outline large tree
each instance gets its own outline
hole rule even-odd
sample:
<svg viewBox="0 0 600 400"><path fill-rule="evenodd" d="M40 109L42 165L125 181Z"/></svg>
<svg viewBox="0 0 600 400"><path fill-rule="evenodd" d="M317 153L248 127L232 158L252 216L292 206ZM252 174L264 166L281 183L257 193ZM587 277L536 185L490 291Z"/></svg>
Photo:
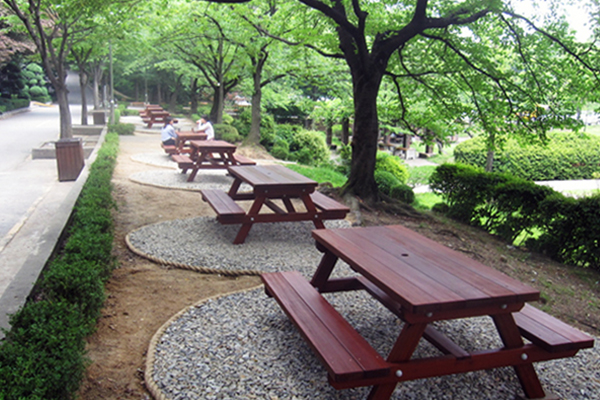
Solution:
<svg viewBox="0 0 600 400"><path fill-rule="evenodd" d="M565 27L549 24L555 33L549 33L538 28L534 23L515 13L508 2L497 0L436 1L422 0L385 1L335 0L297 0L326 18L319 20L308 12L300 18L312 24L305 29L307 43L318 49L321 53L343 58L348 65L352 77L355 121L352 142L353 153L350 177L344 189L368 200L377 200L378 194L373 175L379 130L377 102L380 87L385 76L390 73L392 57L397 54L399 59L392 62L402 63L407 54L411 54L413 63L419 62L419 55L427 50L428 46L438 45L437 57L428 67L430 71L441 71L446 65L445 55L453 54L454 69L489 78L487 84L501 95L501 101L509 103L509 109L519 110L511 100L513 93L524 93L518 88L524 86L533 87L539 93L548 93L538 79L541 69L536 67L537 59L521 57L526 67L520 74L503 74L493 62L474 63L469 60L475 53L465 51L463 44L469 42L482 53L493 54L496 44L472 40L474 32L487 36L482 28L487 24L494 27L493 35L500 33L502 37L513 37L503 45L514 47L517 54L522 50L522 39L532 36L539 37L556 47L569 56L571 70L576 66L584 66L577 74L596 69L584 58L590 56L589 47L587 55L562 40ZM409 76L417 80L429 71L420 71ZM246 2L252 0L210 0L216 2ZM526 125L532 121L521 120L517 122ZM465 75L465 85L469 86L469 78ZM471 86L477 96L478 86ZM329 31L334 33L336 40L332 40ZM488 98L485 104L493 104Z"/></svg>
<svg viewBox="0 0 600 400"><path fill-rule="evenodd" d="M89 32L93 27L91 20L96 13L103 8L104 1L96 0L59 1L43 0L30 0L26 1L14 0L3 0L4 3L21 22L34 43L41 59L46 75L55 91L59 107L60 121L60 138L72 138L72 125L71 114L68 101L68 90L66 85L67 67L66 61L74 42L73 37L85 39L85 32Z"/></svg>

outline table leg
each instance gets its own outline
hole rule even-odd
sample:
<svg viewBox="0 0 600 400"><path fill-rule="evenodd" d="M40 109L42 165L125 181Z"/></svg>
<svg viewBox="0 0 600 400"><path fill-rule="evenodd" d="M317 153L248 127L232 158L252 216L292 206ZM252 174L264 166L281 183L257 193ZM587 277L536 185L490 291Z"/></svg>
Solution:
<svg viewBox="0 0 600 400"><path fill-rule="evenodd" d="M247 214L249 222L243 223L235 239L234 240L233 244L240 244L244 243L245 239L247 236L253 224L253 216L258 215L260 210L266 199L266 196L257 196L255 200Z"/></svg>
<svg viewBox="0 0 600 400"><path fill-rule="evenodd" d="M398 362L407 361L410 359L426 329L428 323L411 324L405 323L400 334L393 347L387 359L390 362ZM397 383L390 383L374 386L372 389L367 399L370 400L388 400L394 392ZM397 371L397 374L402 373L402 371Z"/></svg>
<svg viewBox="0 0 600 400"><path fill-rule="evenodd" d="M194 161L194 165L192 169L192 171L189 177L188 178L187 182L193 182L197 174L201 164L203 163L207 156L206 152L200 152L200 153Z"/></svg>
<svg viewBox="0 0 600 400"><path fill-rule="evenodd" d="M313 217L312 219L314 224L317 229L325 229L325 227L323 221L319 218L318 211L311 198L309 194L305 194L301 196L301 198L306 208L308 213L313 213Z"/></svg>
<svg viewBox="0 0 600 400"><path fill-rule="evenodd" d="M530 399L540 399L545 397L545 393L532 363L515 366L513 367L524 391L526 397ZM523 341L515 322L512 314L501 314L492 316L502 341L507 348L517 348L523 346Z"/></svg>
<svg viewBox="0 0 600 400"><path fill-rule="evenodd" d="M326 250L323 255L321 260L311 281L311 285L316 288L321 289L325 286L336 263L338 259L338 257L332 253Z"/></svg>

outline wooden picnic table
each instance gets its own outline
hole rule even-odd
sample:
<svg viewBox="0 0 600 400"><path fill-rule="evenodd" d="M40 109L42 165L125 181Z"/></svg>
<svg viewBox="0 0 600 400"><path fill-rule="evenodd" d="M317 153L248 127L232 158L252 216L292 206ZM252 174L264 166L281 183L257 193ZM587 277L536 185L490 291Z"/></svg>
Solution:
<svg viewBox="0 0 600 400"><path fill-rule="evenodd" d="M233 244L240 244L244 242L251 228L254 223L291 221L312 221L317 229L324 229L324 219L343 219L349 211L349 208L314 190L319 183L281 165L257 165L255 166L232 166L228 167L229 174L234 177L234 181L228 193L218 190L201 190L203 199L209 203L217 213L217 220L224 224L242 224ZM253 201L248 212L241 208L235 201ZM243 182L253 187L252 192L238 192ZM273 212L261 213L263 206L268 208Z"/></svg>
<svg viewBox="0 0 600 400"><path fill-rule="evenodd" d="M205 141L207 137L207 134L199 132L189 131L182 132L176 132L177 137L176 138L176 149L179 154L184 153L188 153L192 152L190 144L191 141Z"/></svg>
<svg viewBox="0 0 600 400"><path fill-rule="evenodd" d="M327 368L330 383L337 389L361 386L373 386L368 399L389 399L398 382L508 366L513 367L527 399L556 399L553 395L546 396L532 363L553 359L574 356L578 350L594 346L592 338L526 303L540 299L539 291L402 226L396 225L360 228L313 230L313 236L323 257L310 283L294 270L262 275L267 292L276 299ZM390 352L385 360L320 294L346 290L365 290L405 322ZM502 348L467 351L435 328L432 322L467 318L490 315L503 343ZM421 338L427 340L440 351L440 356L412 359L413 354ZM331 274L338 259L345 261L359 276L332 279ZM525 344L523 337L531 342Z"/></svg>
<svg viewBox="0 0 600 400"><path fill-rule="evenodd" d="M189 170L191 171L187 181L192 182L200 169L225 169L230 166L239 165L252 165L256 164L254 160L238 155L233 155L238 147L225 141L219 140L190 140L190 155L178 154L172 154L171 159L178 163L179 168L185 173Z"/></svg>

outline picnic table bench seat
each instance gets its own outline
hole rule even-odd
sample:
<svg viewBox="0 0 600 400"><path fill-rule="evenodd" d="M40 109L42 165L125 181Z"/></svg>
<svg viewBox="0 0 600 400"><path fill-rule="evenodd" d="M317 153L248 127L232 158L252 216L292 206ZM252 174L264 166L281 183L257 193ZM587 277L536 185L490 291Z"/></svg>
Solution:
<svg viewBox="0 0 600 400"><path fill-rule="evenodd" d="M343 219L350 210L348 207L325 195L317 191L310 194L310 196L313 202L318 209L324 214L321 218L324 219Z"/></svg>
<svg viewBox="0 0 600 400"><path fill-rule="evenodd" d="M232 224L241 223L246 214L245 210L238 205L226 192L216 189L204 189L200 192L204 201L208 202L217 214L217 220L223 224Z"/></svg>
<svg viewBox="0 0 600 400"><path fill-rule="evenodd" d="M234 154L233 156L236 162L240 164L238 165L256 165L256 161L253 160L249 158L238 154Z"/></svg>
<svg viewBox="0 0 600 400"><path fill-rule="evenodd" d="M188 171L186 170L193 168L194 164L193 160L187 155L183 154L173 154L172 153L171 158L173 161L178 163L178 168L181 169L184 174Z"/></svg>
<svg viewBox="0 0 600 400"><path fill-rule="evenodd" d="M573 351L574 353L581 349L593 347L594 342L591 337L580 331L544 312L532 306L526 304L519 312L514 314L515 321L522 335L536 345L551 353Z"/></svg>
<svg viewBox="0 0 600 400"><path fill-rule="evenodd" d="M178 154L178 150L176 146L174 145L166 145L163 143L161 143L161 146L165 151L168 155Z"/></svg>
<svg viewBox="0 0 600 400"><path fill-rule="evenodd" d="M379 379L390 375L391 371L390 366L372 347L327 301L298 271L286 271L265 274L261 275L268 295L274 297L291 320L296 326L320 359L327 370L330 384L336 389L349 387L366 386L371 385Z"/></svg>

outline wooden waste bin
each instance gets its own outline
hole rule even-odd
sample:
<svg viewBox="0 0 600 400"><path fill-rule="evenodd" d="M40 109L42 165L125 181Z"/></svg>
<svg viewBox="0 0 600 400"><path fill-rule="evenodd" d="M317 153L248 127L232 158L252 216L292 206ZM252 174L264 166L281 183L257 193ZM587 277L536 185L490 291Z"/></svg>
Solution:
<svg viewBox="0 0 600 400"><path fill-rule="evenodd" d="M56 157L58 170L58 175L59 181L73 181L77 179L84 165L84 152L81 138L71 138L67 139L61 139L55 142Z"/></svg>

